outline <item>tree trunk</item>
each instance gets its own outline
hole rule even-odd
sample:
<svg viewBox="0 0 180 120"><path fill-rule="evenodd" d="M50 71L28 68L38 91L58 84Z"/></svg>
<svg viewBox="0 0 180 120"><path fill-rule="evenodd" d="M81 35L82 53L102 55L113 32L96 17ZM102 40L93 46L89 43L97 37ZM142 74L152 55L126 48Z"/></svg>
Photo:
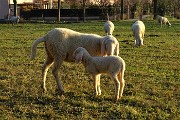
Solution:
<svg viewBox="0 0 180 120"><path fill-rule="evenodd" d="M61 0L58 0L58 20L57 18L58 22L60 22L60 10L61 4Z"/></svg>
<svg viewBox="0 0 180 120"><path fill-rule="evenodd" d="M154 12L154 16L153 19L156 19L157 11L157 0L153 0L153 7L154 11L152 12Z"/></svg>
<svg viewBox="0 0 180 120"><path fill-rule="evenodd" d="M15 0L13 0L14 6L14 16L17 16L17 1Z"/></svg>
<svg viewBox="0 0 180 120"><path fill-rule="evenodd" d="M86 0L83 0L83 20L85 23L86 19Z"/></svg>
<svg viewBox="0 0 180 120"><path fill-rule="evenodd" d="M121 20L123 20L124 8L124 0L121 0Z"/></svg>

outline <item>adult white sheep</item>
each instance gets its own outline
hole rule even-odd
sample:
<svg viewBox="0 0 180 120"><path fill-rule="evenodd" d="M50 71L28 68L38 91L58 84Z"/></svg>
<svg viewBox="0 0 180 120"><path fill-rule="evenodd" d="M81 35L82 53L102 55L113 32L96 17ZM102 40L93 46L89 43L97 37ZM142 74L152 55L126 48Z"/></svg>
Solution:
<svg viewBox="0 0 180 120"><path fill-rule="evenodd" d="M100 76L102 73L106 73L106 74L110 75L111 79L113 79L115 87L115 100L117 100L122 97L123 92L124 88L124 79L125 63L123 59L121 57L117 56L98 57L92 57L85 48L81 47L79 47L74 51L73 56L74 58L76 63L82 62L84 66L86 71L91 74L94 80L94 88L96 96L101 95L100 82Z"/></svg>
<svg viewBox="0 0 180 120"><path fill-rule="evenodd" d="M52 71L53 76L54 76L61 94L63 94L64 90L59 79L58 74L58 70L61 66L63 62L63 61L72 62L74 61L72 56L75 49L81 46L87 49L92 56L98 56L107 54L108 55L113 55L116 51L116 55L120 54L119 53L119 44L116 38L112 36L108 36L102 37L98 35L92 34L86 34L77 32L69 29L63 28L55 28L47 33L45 36L40 38L35 41L34 42L31 49L31 60L35 58L36 54L37 45L42 42L44 42L47 55L46 61L45 62L42 68L43 83L42 86L44 91L46 91L45 83L46 79L47 72L50 66L54 63Z"/></svg>
<svg viewBox="0 0 180 120"><path fill-rule="evenodd" d="M18 16L13 16L10 18L10 22L14 25L14 24L18 24L20 19L20 17Z"/></svg>
<svg viewBox="0 0 180 120"><path fill-rule="evenodd" d="M110 21L106 21L104 25L104 29L106 34L108 35L112 35L114 30L114 24Z"/></svg>
<svg viewBox="0 0 180 120"><path fill-rule="evenodd" d="M114 30L114 24L109 20L109 15L107 13L107 18L108 20L105 22L104 27L105 33L108 35L112 35Z"/></svg>
<svg viewBox="0 0 180 120"><path fill-rule="evenodd" d="M164 17L157 15L158 24L159 22L161 25L161 27L164 25L168 24L168 26L172 26L171 25L169 21L166 17Z"/></svg>
<svg viewBox="0 0 180 120"><path fill-rule="evenodd" d="M139 20L137 21L132 25L132 29L135 39L135 45L138 46L143 45L143 41L145 32L145 26L143 22Z"/></svg>

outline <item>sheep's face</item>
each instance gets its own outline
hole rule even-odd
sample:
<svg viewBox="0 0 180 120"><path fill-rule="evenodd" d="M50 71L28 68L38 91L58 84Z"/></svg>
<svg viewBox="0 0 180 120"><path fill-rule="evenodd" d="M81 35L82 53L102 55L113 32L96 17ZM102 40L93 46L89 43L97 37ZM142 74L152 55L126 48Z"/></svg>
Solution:
<svg viewBox="0 0 180 120"><path fill-rule="evenodd" d="M76 63L80 63L82 60L83 55L83 51L81 47L79 47L74 51L73 55L73 59L74 59Z"/></svg>
<svg viewBox="0 0 180 120"><path fill-rule="evenodd" d="M105 49L108 56L111 55L115 54L114 53L115 47L116 47L115 43L111 42L113 41L108 41L106 45L105 44Z"/></svg>
<svg viewBox="0 0 180 120"><path fill-rule="evenodd" d="M104 46L104 55L108 54L106 55L110 56L108 55L114 55L115 52L118 56L119 50L120 49L117 49L119 46L119 44L116 38L112 36L108 36L107 39L104 40L102 46L103 48ZM115 50L116 49L116 52Z"/></svg>

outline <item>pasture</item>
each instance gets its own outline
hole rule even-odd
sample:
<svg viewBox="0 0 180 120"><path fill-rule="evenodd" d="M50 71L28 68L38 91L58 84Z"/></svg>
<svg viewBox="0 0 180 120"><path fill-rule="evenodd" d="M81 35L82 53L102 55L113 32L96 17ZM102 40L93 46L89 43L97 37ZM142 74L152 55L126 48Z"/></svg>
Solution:
<svg viewBox="0 0 180 120"><path fill-rule="evenodd" d="M64 62L62 67L60 68L59 75L60 78L66 93L62 96L58 96L56 83L51 73L51 67L49 70L47 76L47 93L42 95L41 82L41 67L44 62L45 56L45 51L42 43L38 46L36 59L32 61L29 60L30 52L30 48L33 41L44 35L50 30L57 27L63 27L72 29L80 32L93 33L101 35L105 35L103 28L104 21L95 22L79 23L45 24L41 23L32 24L30 23L23 23L13 26L10 24L0 24L0 108L0 117L2 120L9 119L44 119L48 120L53 119L66 120L79 119L96 119L100 120L121 119L172 119L176 120L180 119L180 100L180 46L180 20L170 19L172 27L161 28L154 20L145 20L146 30L144 42L144 46L138 48L134 46L134 38L132 34L131 27L134 21L114 21L115 26L115 30L113 34L118 40L120 44L120 56L126 61L125 82L125 87L122 99L117 102L113 102L114 92L114 85L112 80L106 75L102 75L101 80L101 85L102 95L99 97L94 97L93 83L89 74L84 72L84 68L81 64L77 64Z"/></svg>

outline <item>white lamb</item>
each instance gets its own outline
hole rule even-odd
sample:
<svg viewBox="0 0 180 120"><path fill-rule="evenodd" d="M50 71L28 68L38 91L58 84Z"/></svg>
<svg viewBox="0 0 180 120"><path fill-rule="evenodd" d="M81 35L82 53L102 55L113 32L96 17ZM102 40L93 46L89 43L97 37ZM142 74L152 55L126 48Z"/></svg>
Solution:
<svg viewBox="0 0 180 120"><path fill-rule="evenodd" d="M13 16L10 18L10 22L14 25L14 24L18 24L20 19L20 17L18 16Z"/></svg>
<svg viewBox="0 0 180 120"><path fill-rule="evenodd" d="M123 59L121 57L117 56L98 57L92 57L85 48L81 47L79 47L74 51L73 56L74 58L76 63L82 62L84 66L86 71L91 74L94 80L94 88L96 96L101 95L100 82L100 76L102 73L106 73L106 74L110 75L111 79L113 79L115 87L115 100L117 100L122 97L123 92L125 83L124 79L125 63Z"/></svg>
<svg viewBox="0 0 180 120"><path fill-rule="evenodd" d="M106 34L108 35L112 35L112 34L114 30L114 25L109 19L109 15L107 13L107 20L104 25L104 29Z"/></svg>
<svg viewBox="0 0 180 120"><path fill-rule="evenodd" d="M102 37L98 35L92 34L86 34L77 32L69 29L63 28L57 28L50 31L44 36L40 38L35 41L34 42L31 49L31 60L35 58L36 54L37 45L42 42L44 42L47 56L46 60L42 68L43 83L42 86L45 93L46 89L45 84L47 72L50 66L54 63L52 71L53 76L54 76L61 94L63 94L64 90L59 79L58 75L58 71L61 66L63 62L63 61L72 62L74 61L72 56L75 49L79 47L83 47L87 49L89 53L93 56L98 56L107 54L108 55L113 55L114 53L119 54L119 44L116 38L112 36L108 36Z"/></svg>
<svg viewBox="0 0 180 120"><path fill-rule="evenodd" d="M143 22L139 20L137 21L132 25L132 29L135 39L135 45L138 46L143 45L143 41L145 32L145 26Z"/></svg>
<svg viewBox="0 0 180 120"><path fill-rule="evenodd" d="M158 24L159 22L161 25L161 27L164 25L168 24L168 26L172 26L171 25L169 21L166 17L164 17L157 15Z"/></svg>

